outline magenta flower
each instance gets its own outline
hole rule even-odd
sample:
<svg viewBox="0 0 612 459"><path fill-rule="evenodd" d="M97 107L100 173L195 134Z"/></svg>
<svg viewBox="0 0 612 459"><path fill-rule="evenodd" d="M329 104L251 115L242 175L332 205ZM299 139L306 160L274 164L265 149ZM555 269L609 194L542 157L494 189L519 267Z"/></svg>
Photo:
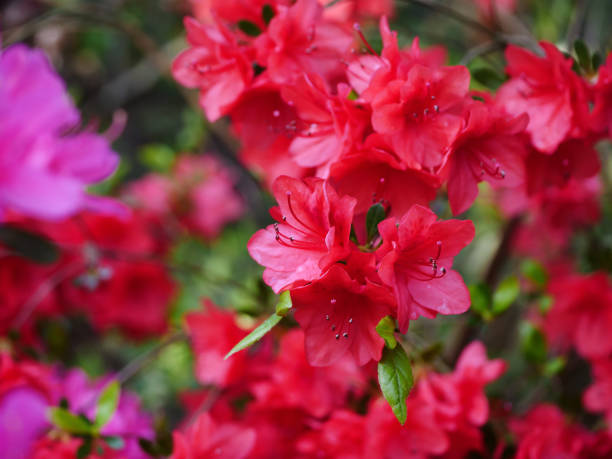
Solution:
<svg viewBox="0 0 612 459"><path fill-rule="evenodd" d="M40 50L30 49L22 45L16 45L0 53L0 160L0 221L7 210L14 210L26 215L47 220L55 220L69 216L87 207L112 212L118 205L103 198L97 198L86 194L85 187L109 176L117 167L118 157L111 149L106 139L92 132L75 130L80 126L80 116L70 99L61 80L53 70L44 54Z"/></svg>

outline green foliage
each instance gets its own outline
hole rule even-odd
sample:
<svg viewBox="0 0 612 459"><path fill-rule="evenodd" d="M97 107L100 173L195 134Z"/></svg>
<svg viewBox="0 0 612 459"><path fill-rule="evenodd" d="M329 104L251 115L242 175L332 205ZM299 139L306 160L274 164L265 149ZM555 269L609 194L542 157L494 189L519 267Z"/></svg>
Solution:
<svg viewBox="0 0 612 459"><path fill-rule="evenodd" d="M167 145L159 143L149 144L142 147L139 151L139 158L142 163L153 171L161 172L165 172L169 171L173 164L175 158L173 149Z"/></svg>
<svg viewBox="0 0 612 459"><path fill-rule="evenodd" d="M545 338L541 331L537 329L534 325L525 321L521 323L519 330L521 351L526 360L531 363L538 364L543 364L546 360L548 350Z"/></svg>
<svg viewBox="0 0 612 459"><path fill-rule="evenodd" d="M262 7L262 17L266 25L271 21L275 14L274 10L272 6L268 4L267 4Z"/></svg>
<svg viewBox="0 0 612 459"><path fill-rule="evenodd" d="M513 304L520 294L520 284L518 278L515 276L509 276L501 282L493 294L492 303L492 313L494 317L504 312Z"/></svg>
<svg viewBox="0 0 612 459"><path fill-rule="evenodd" d="M73 414L65 408L53 407L47 411L48 418L51 423L58 428L68 433L86 435L94 433L96 428L87 420L82 417Z"/></svg>
<svg viewBox="0 0 612 459"><path fill-rule="evenodd" d="M548 280L548 274L546 270L542 264L536 260L532 259L527 259L522 262L520 267L521 273L524 277L528 279L534 284L540 288L545 288L547 284Z"/></svg>
<svg viewBox="0 0 612 459"><path fill-rule="evenodd" d="M281 321L283 317L275 313L274 313L263 322L255 329L248 335L232 348L229 353L225 357L225 359L236 353L249 347L257 342Z"/></svg>
<svg viewBox="0 0 612 459"><path fill-rule="evenodd" d="M394 319L389 316L384 316L377 325L376 328L377 333L384 339L386 347L393 349L396 347L397 343L395 336L395 332L396 324Z"/></svg>
<svg viewBox="0 0 612 459"><path fill-rule="evenodd" d="M256 37L261 34L261 31L259 27L254 23L250 21L246 20L240 20L237 24L239 29L247 35L248 35L252 37Z"/></svg>
<svg viewBox="0 0 612 459"><path fill-rule="evenodd" d="M285 291L280 294L278 302L276 306L276 314L283 317L291 310L292 306L292 299L291 301L290 291Z"/></svg>
<svg viewBox="0 0 612 459"><path fill-rule="evenodd" d="M115 413L118 406L120 395L120 386L117 381L113 381L105 386L98 400L97 404L96 415L94 424L95 428L99 430L109 422Z"/></svg>
<svg viewBox="0 0 612 459"><path fill-rule="evenodd" d="M471 310L487 322L493 318L491 309L492 299L492 294L490 288L485 284L480 283L468 285L468 289L470 293L471 303Z"/></svg>
<svg viewBox="0 0 612 459"><path fill-rule="evenodd" d="M414 384L412 372L411 363L403 347L400 345L392 349L388 347L384 347L382 357L378 365L378 379L380 387L384 397L391 407L394 414L398 420L402 425L406 422L407 414L406 400Z"/></svg>

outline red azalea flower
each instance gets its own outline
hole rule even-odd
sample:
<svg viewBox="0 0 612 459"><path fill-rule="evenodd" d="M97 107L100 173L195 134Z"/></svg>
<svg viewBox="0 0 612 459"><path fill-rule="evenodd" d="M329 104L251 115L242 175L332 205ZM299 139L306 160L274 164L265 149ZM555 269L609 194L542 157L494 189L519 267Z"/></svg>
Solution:
<svg viewBox="0 0 612 459"><path fill-rule="evenodd" d="M369 264L360 258L354 262L350 261L347 269L351 270L350 274L342 265L333 265L324 277L309 285L291 291L296 320L304 328L306 356L310 364L316 366L329 366L347 357L352 357L357 365L363 365L372 360L379 361L384 342L375 329L379 321L388 314L393 314L394 304L392 296L386 288L361 277L364 269L373 268L373 258Z"/></svg>
<svg viewBox="0 0 612 459"><path fill-rule="evenodd" d="M453 144L447 168L448 180L448 193L450 206L454 215L460 214L469 208L478 194L477 184L484 180L497 187L515 187L523 185L525 177L524 157L526 153L524 144L518 134L523 131L529 119L525 114L513 118L488 105L475 102L466 109L464 125Z"/></svg>
<svg viewBox="0 0 612 459"><path fill-rule="evenodd" d="M333 22L327 21L322 18L323 8L316 0L297 0L292 6L277 6L277 12L270 22L267 31L256 38L254 43L257 51L257 59L260 65L266 68L266 74L273 81L280 84L292 81L296 75L303 73L316 73L327 79L333 77L335 73L341 73L342 68L340 60L350 49L353 39L349 29Z"/></svg>
<svg viewBox="0 0 612 459"><path fill-rule="evenodd" d="M328 182L314 178L309 178L302 181L281 175L274 183L273 192L279 206L271 209L271 215L279 222L256 232L247 245L250 255L260 264L266 267L263 276L264 280L276 293L295 286L318 279L331 264L348 256L350 250L349 241L350 228L355 200L347 196L340 198Z"/></svg>
<svg viewBox="0 0 612 459"><path fill-rule="evenodd" d="M248 457L253 449L256 439L256 430L232 423L216 423L208 413L202 413L197 419L193 425L189 427L185 433L177 431L173 432L174 449L170 459L195 459L213 457L221 457L229 459L242 459Z"/></svg>
<svg viewBox="0 0 612 459"><path fill-rule="evenodd" d="M83 439L70 437L54 438L48 436L42 438L36 442L29 457L32 459L73 459L78 456L77 453L83 443ZM117 451L109 447L102 441L98 441L92 449L91 453L86 456L90 459L125 459L125 455L121 451Z"/></svg>
<svg viewBox="0 0 612 459"><path fill-rule="evenodd" d="M230 114L232 121L233 127L242 144L240 154L241 160L263 178L267 186L271 188L275 179L282 175L286 175L297 178L304 176L308 170L298 166L291 155L287 154L290 145L296 133L297 114L294 107L289 106L281 97L279 88L275 85L266 85L250 90L241 97Z"/></svg>
<svg viewBox="0 0 612 459"><path fill-rule="evenodd" d="M366 438L366 452L363 457L374 457L388 459L426 459L437 455L441 455L448 451L449 441L443 430L437 425L432 408L414 398L407 398L407 420L403 426L397 421L386 401L382 399L378 399L371 404L367 415L366 430L369 434Z"/></svg>
<svg viewBox="0 0 612 459"><path fill-rule="evenodd" d="M612 138L612 54L609 54L605 63L599 69L597 81L593 89L594 106L591 115L591 121L595 131Z"/></svg>
<svg viewBox="0 0 612 459"><path fill-rule="evenodd" d="M592 140L584 140L572 139L560 144L557 150L551 155L546 155L531 149L526 159L527 177L527 191L530 196L551 187L564 187L571 178L581 180L595 176L601 168L598 152L596 151Z"/></svg>
<svg viewBox="0 0 612 459"><path fill-rule="evenodd" d="M105 264L108 274L99 280L98 284L91 286L71 286L69 290L71 301L76 303L77 308L84 311L91 316L92 323L99 329L106 330L116 327L136 339L160 334L166 331L168 324L168 313L170 302L175 291L174 285L163 266L155 262L141 261L118 261Z"/></svg>
<svg viewBox="0 0 612 459"><path fill-rule="evenodd" d="M187 40L191 47L177 56L172 65L172 72L175 79L180 83L187 87L200 89L200 103L210 121L214 121L226 114L250 83L253 77L253 69L244 49L240 48L235 35L219 22L212 25L203 25L191 18L185 18L185 26L187 33Z"/></svg>
<svg viewBox="0 0 612 459"><path fill-rule="evenodd" d="M365 215L370 207L375 203L380 203L386 208L388 216L402 216L415 204L426 206L435 198L440 182L438 177L425 172L409 168L396 159L391 150L377 134L369 136L363 149L354 151L332 166L331 173L331 181L340 193L349 195L357 199L357 204L355 208L355 225L360 217Z"/></svg>
<svg viewBox="0 0 612 459"><path fill-rule="evenodd" d="M283 336L280 342L280 351L277 359L273 365L268 371L266 380L253 385L252 389L258 401L270 407L293 407L302 409L314 417L321 418L325 417L334 409L342 408L347 401L348 396L351 392L357 396L362 393L366 385L365 375L357 365L350 359L344 359L337 362L334 366L334 370L330 371L326 368L313 367L307 362L304 346L304 333L300 330L292 330Z"/></svg>
<svg viewBox="0 0 612 459"><path fill-rule="evenodd" d="M375 131L386 135L399 156L411 167L433 170L441 164L444 156L454 140L461 126L461 118L455 113L465 99L469 84L469 72L464 66L430 68L417 64L411 67L405 78L395 79L384 86L372 100L372 124Z"/></svg>
<svg viewBox="0 0 612 459"><path fill-rule="evenodd" d="M540 42L540 46L544 49L546 57L540 57L524 49L510 44L506 50L507 72L512 78L500 88L497 96L499 104L509 113L516 116L526 112L529 116L529 123L526 130L534 147L544 153L551 155L564 140L583 134L588 114L588 103L585 83L572 70L573 60L564 56L554 45L546 42Z"/></svg>
<svg viewBox="0 0 612 459"><path fill-rule="evenodd" d="M199 382L205 385L214 384L223 387L237 382L242 378L246 361L246 353L239 353L226 360L224 358L234 345L247 335L246 331L237 326L235 312L221 310L210 301L206 300L204 304L205 312L192 312L186 315L185 319L188 332L192 340L196 362L195 363L195 375Z"/></svg>
<svg viewBox="0 0 612 459"><path fill-rule="evenodd" d="M299 439L296 446L298 451L307 457L339 458L344 459L358 459L364 457L364 446L365 440L368 434L366 430L366 418L348 410L339 410L333 412L328 420L305 434Z"/></svg>
<svg viewBox="0 0 612 459"><path fill-rule="evenodd" d="M597 358L604 357L612 352L612 335L608 332L612 326L612 288L606 273L600 272L589 275L576 275L564 276L551 281L549 289L554 298L553 306L546 316L544 326L547 335L552 342L560 347L565 348L570 344L574 346L580 355L589 358Z"/></svg>
<svg viewBox="0 0 612 459"><path fill-rule="evenodd" d="M583 393L583 404L587 410L596 413L604 413L607 421L609 431L612 431L612 360L608 357L596 360L592 362L593 384Z"/></svg>
<svg viewBox="0 0 612 459"><path fill-rule="evenodd" d="M316 175L325 179L329 174L329 167L346 153L353 144L360 141L369 122L369 112L359 105L347 98L351 90L346 84L339 84L337 96L330 94L323 79L315 74L303 74L293 85L285 86L281 91L283 99L297 111L298 119L294 126L296 135L290 146L290 152L298 165L306 168L317 167Z"/></svg>
<svg viewBox="0 0 612 459"><path fill-rule="evenodd" d="M563 414L555 405L540 404L530 410L527 415L520 419L511 420L510 429L516 436L518 440L518 450L515 459L566 458L574 458L589 457L585 447L591 442L588 432L578 426L569 424L564 418Z"/></svg>
<svg viewBox="0 0 612 459"><path fill-rule="evenodd" d="M398 305L398 320L402 333L407 330L410 321L422 316L432 318L439 314L459 314L465 312L470 306L469 293L460 275L451 269L453 257L473 239L475 231L471 221L450 220L446 221L436 221L436 215L427 208L416 205L398 222L392 217L378 224L383 243L376 253L381 259L379 274L382 280L394 290Z"/></svg>

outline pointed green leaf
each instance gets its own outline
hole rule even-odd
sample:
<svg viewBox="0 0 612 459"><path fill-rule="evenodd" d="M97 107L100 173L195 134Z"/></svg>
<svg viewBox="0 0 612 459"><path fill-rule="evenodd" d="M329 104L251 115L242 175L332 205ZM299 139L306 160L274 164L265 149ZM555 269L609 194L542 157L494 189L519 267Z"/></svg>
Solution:
<svg viewBox="0 0 612 459"><path fill-rule="evenodd" d="M97 407L95 425L98 430L109 422L113 416L118 406L120 394L120 386L117 381L113 381L106 385L99 398L97 403Z"/></svg>
<svg viewBox="0 0 612 459"><path fill-rule="evenodd" d="M47 414L48 418L53 425L66 432L77 434L89 434L93 432L93 427L87 421L80 417L71 413L66 409L57 407L53 407L48 410Z"/></svg>
<svg viewBox="0 0 612 459"><path fill-rule="evenodd" d="M255 37L261 34L261 31L259 27L254 23L250 21L246 20L240 20L237 24L239 29L247 35L252 36L250 37Z"/></svg>
<svg viewBox="0 0 612 459"><path fill-rule="evenodd" d="M515 276L510 276L500 283L493 296L492 312L495 317L507 310L514 302L517 298L520 292L520 286L518 278Z"/></svg>
<svg viewBox="0 0 612 459"><path fill-rule="evenodd" d="M275 12L272 6L268 4L267 4L263 6L262 11L262 17L266 25L270 22L275 15Z"/></svg>
<svg viewBox="0 0 612 459"><path fill-rule="evenodd" d="M394 414L402 425L406 422L407 415L406 400L414 383L412 374L411 363L405 351L402 346L397 346L393 349L385 347L383 350L383 355L378 365L378 379L383 395L391 407Z"/></svg>
<svg viewBox="0 0 612 459"><path fill-rule="evenodd" d="M154 442L145 438L139 438L138 442L140 447L144 452L153 457L159 457L161 454L158 449L158 448Z"/></svg>
<svg viewBox="0 0 612 459"><path fill-rule="evenodd" d="M228 358L232 355L240 351L249 347L258 341L283 319L281 315L274 313L254 330L231 349L224 359Z"/></svg>
<svg viewBox="0 0 612 459"><path fill-rule="evenodd" d="M490 89L497 89L505 80L505 78L492 69L488 67L483 67L472 70L472 75L473 79L482 85Z"/></svg>
<svg viewBox="0 0 612 459"><path fill-rule="evenodd" d="M292 302L291 297L289 291L285 291L280 294L278 302L276 306L276 314L283 317L290 311L292 307Z"/></svg>
<svg viewBox="0 0 612 459"><path fill-rule="evenodd" d="M381 221L385 219L386 215L385 209L380 203L376 203L370 207L367 213L366 218L366 225L368 241L370 241L378 234L378 230L377 226Z"/></svg>
<svg viewBox="0 0 612 459"><path fill-rule="evenodd" d="M592 57L591 62L592 67L593 71L597 71L601 65L602 63L602 57L600 53L599 52L595 52Z"/></svg>
<svg viewBox="0 0 612 459"><path fill-rule="evenodd" d="M18 255L40 264L47 264L54 263L59 257L59 249L54 243L43 236L17 227L5 224L0 226L0 242Z"/></svg>
<svg viewBox="0 0 612 459"><path fill-rule="evenodd" d="M397 344L394 333L395 333L395 322L390 316L386 316L381 319L376 328L377 333L384 339L385 345L391 349L395 348Z"/></svg>

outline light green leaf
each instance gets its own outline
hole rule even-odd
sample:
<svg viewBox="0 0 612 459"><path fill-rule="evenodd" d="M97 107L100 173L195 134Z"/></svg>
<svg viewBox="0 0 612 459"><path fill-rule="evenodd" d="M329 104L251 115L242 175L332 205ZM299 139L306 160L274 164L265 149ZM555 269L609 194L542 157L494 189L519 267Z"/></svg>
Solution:
<svg viewBox="0 0 612 459"><path fill-rule="evenodd" d="M383 355L378 365L378 379L383 395L391 407L394 414L402 425L406 422L407 415L406 400L414 384L410 360L402 346L397 346L393 349L385 347L383 350Z"/></svg>
<svg viewBox="0 0 612 459"><path fill-rule="evenodd" d="M391 349L395 348L397 344L397 340L396 340L394 335L395 331L395 322L390 316L386 316L381 319L376 328L377 333L383 338L387 347Z"/></svg>
<svg viewBox="0 0 612 459"><path fill-rule="evenodd" d="M117 381L113 381L106 385L99 398L97 404L97 409L96 413L95 426L98 430L109 422L113 416L118 406L120 395L120 386Z"/></svg>
<svg viewBox="0 0 612 459"><path fill-rule="evenodd" d="M487 321L491 320L493 316L490 309L492 301L492 296L489 287L485 284L480 283L476 284L468 285L471 301L471 310Z"/></svg>
<svg viewBox="0 0 612 459"><path fill-rule="evenodd" d="M517 298L520 292L520 286L518 278L515 276L510 276L502 281L496 290L493 295L492 312L494 316L501 314L511 306Z"/></svg>
<svg viewBox="0 0 612 459"><path fill-rule="evenodd" d="M231 349L224 359L228 358L232 355L240 351L249 347L258 341L273 328L282 320L282 316L274 313L254 330Z"/></svg>
<svg viewBox="0 0 612 459"><path fill-rule="evenodd" d="M521 265L521 272L524 277L528 279L536 285L541 288L545 287L548 281L548 274L545 268L537 261L532 259L528 259L523 261Z"/></svg>
<svg viewBox="0 0 612 459"><path fill-rule="evenodd" d="M89 424L85 419L73 414L66 409L57 407L53 407L48 410L47 415L51 423L55 426L66 432L77 434L90 434L93 430L93 426Z"/></svg>
<svg viewBox="0 0 612 459"><path fill-rule="evenodd" d="M276 306L276 314L283 317L291 310L292 306L292 302L290 294L288 290L281 293L279 297L279 300Z"/></svg>

